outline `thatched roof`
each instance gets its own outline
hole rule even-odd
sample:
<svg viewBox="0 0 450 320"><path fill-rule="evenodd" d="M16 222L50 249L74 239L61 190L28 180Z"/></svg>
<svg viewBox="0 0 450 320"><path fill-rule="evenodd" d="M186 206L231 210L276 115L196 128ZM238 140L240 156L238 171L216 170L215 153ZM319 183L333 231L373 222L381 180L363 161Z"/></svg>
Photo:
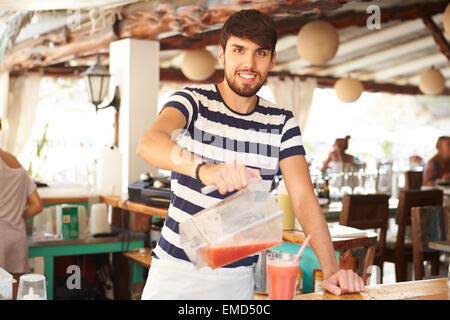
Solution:
<svg viewBox="0 0 450 320"><path fill-rule="evenodd" d="M279 40L277 48L277 61L273 74L317 77L321 86L330 86L340 77L350 75L364 81L366 91L402 92L412 94L419 93L417 86L421 72L433 66L440 69L446 78L450 79L448 38L443 31L442 20L448 1L436 0L347 1L343 0L253 0L241 1L237 0L185 1L160 2L152 1L108 1L104 0L88 1L39 1L39 7L49 9L39 11L27 4L32 1L9 1L10 8L0 4L0 10L12 10L0 12L0 21L7 22L0 45L0 55L7 48L2 69L13 72L41 69L45 73L68 74L79 73L99 52L107 64L110 41L126 38L150 39L160 41L161 79L177 81L184 78L179 69L183 49L206 47L216 54L219 30L229 15L243 8L255 8L274 17L279 27ZM319 19L328 21L338 30L340 41L339 49L335 57L324 65L313 66L299 57L296 49L297 33L308 22ZM367 20L370 15L366 9L371 5L376 5L380 10L381 25L379 29L368 29ZM221 77L221 69L213 77Z"/></svg>

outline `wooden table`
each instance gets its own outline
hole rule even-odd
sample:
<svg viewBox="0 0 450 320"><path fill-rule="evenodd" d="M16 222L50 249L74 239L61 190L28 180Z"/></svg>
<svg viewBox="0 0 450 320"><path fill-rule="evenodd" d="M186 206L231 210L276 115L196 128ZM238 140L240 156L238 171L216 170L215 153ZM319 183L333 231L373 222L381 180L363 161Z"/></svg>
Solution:
<svg viewBox="0 0 450 320"><path fill-rule="evenodd" d="M384 284L372 286L366 286L365 291L360 294L344 294L340 296L335 296L326 292L313 293L300 295L296 295L294 299L297 300L450 300L448 287L446 278L438 278L440 279L422 280L396 283L392 284Z"/></svg>
<svg viewBox="0 0 450 320"><path fill-rule="evenodd" d="M450 253L450 240L443 240L445 241L441 241L429 242L428 245L430 248L438 250L443 252Z"/></svg>
<svg viewBox="0 0 450 320"><path fill-rule="evenodd" d="M322 206L321 207L321 208L326 220L329 222L339 221L340 214L342 210L342 202L332 202L326 205ZM391 216L395 216L396 211L398 204L398 199L389 199L389 215Z"/></svg>

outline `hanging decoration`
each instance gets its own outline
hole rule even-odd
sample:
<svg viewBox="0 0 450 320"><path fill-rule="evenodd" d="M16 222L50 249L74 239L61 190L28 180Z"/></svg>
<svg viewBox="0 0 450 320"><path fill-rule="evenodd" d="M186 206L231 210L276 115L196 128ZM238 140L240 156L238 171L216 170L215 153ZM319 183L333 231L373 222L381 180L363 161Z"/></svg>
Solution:
<svg viewBox="0 0 450 320"><path fill-rule="evenodd" d="M433 67L425 71L421 74L419 84L419 88L424 94L429 95L435 95L439 94L444 90L445 86L445 78L439 70Z"/></svg>
<svg viewBox="0 0 450 320"><path fill-rule="evenodd" d="M182 73L188 78L195 81L202 81L207 79L211 77L215 70L216 59L211 52L204 48L199 49L185 50L183 58L181 68Z"/></svg>
<svg viewBox="0 0 450 320"><path fill-rule="evenodd" d="M348 103L356 101L360 96L363 91L363 86L361 82L357 79L349 78L342 78L336 81L334 87L337 97L342 101Z"/></svg>
<svg viewBox="0 0 450 320"><path fill-rule="evenodd" d="M300 29L297 40L297 50L300 57L314 65L321 65L332 59L336 54L339 44L339 36L335 28L329 23L325 21L314 21L307 24Z"/></svg>

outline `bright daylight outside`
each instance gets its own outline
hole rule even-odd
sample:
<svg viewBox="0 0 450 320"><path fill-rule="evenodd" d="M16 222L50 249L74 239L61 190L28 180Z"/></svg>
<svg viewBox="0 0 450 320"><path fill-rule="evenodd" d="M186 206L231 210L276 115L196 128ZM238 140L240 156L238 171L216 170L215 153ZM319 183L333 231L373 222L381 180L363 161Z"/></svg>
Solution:
<svg viewBox="0 0 450 320"><path fill-rule="evenodd" d="M339 101L333 89L316 88L306 126L302 128L303 140L312 175L318 174L332 147L334 139L350 136L348 152L364 163L367 171L375 171L379 163L392 162L394 171L404 171L410 169L409 156L419 155L425 162L436 153L435 144L437 137L450 134L450 110L447 97L434 97L399 95L364 92L355 103L346 103ZM39 102L31 135L19 158L35 179L44 182L93 188L95 183L96 160L101 149L114 143L114 109L110 108L96 112L94 106L89 102L83 79L43 77L40 84ZM181 84L161 84L158 108L161 108L167 97L182 85ZM259 94L270 101L275 102L273 93L269 87L263 86ZM167 171L160 174L166 175Z"/></svg>

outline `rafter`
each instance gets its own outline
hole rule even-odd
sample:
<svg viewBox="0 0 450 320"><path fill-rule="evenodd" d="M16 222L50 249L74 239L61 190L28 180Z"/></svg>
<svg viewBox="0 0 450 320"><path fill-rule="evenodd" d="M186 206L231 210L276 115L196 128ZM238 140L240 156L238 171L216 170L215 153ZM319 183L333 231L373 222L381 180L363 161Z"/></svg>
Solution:
<svg viewBox="0 0 450 320"><path fill-rule="evenodd" d="M427 17L422 17L422 20L425 25L431 32L434 39L436 43L439 47L441 52L446 56L449 61L450 59L450 47L442 32L436 24L431 17L425 16Z"/></svg>

